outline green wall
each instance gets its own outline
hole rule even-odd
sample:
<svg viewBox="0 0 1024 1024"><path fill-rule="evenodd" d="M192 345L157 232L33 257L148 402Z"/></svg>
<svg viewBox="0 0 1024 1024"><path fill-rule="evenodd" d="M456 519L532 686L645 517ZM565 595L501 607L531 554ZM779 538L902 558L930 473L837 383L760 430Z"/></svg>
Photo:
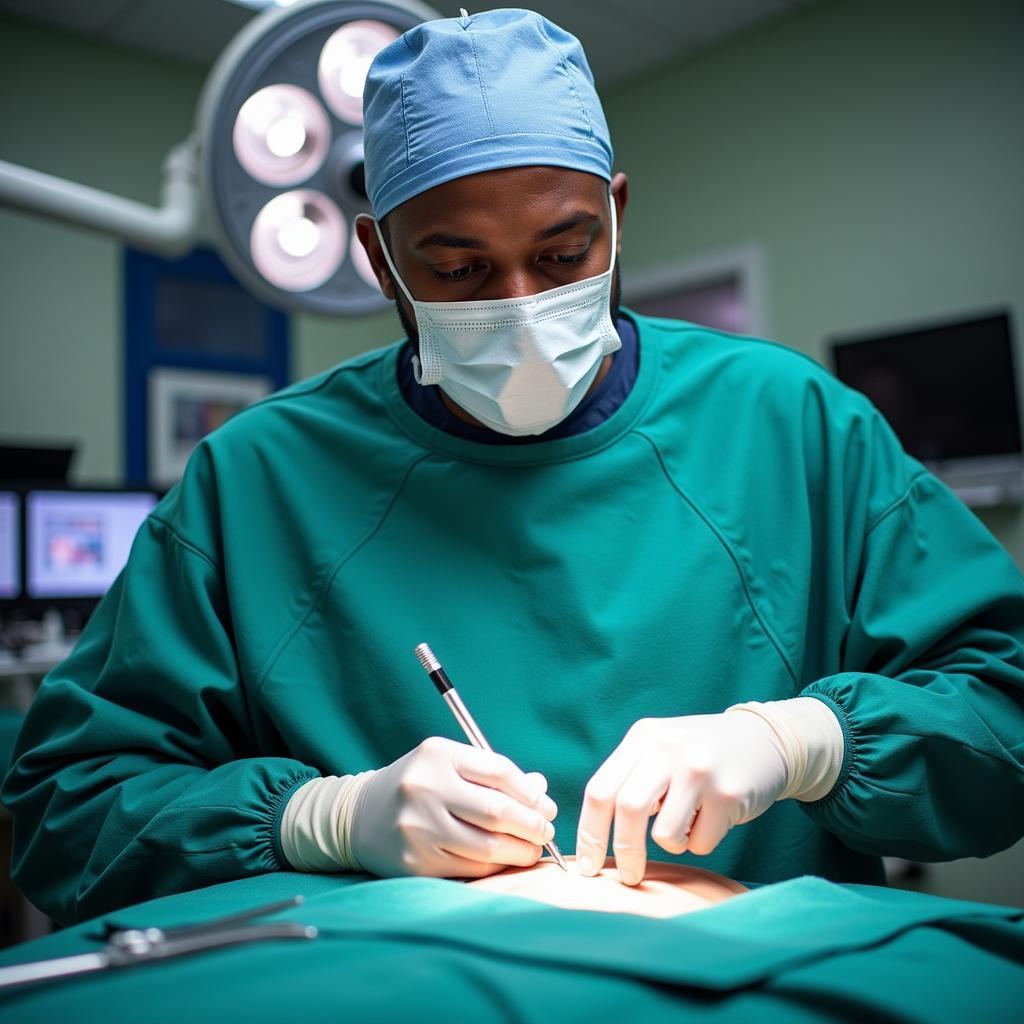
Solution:
<svg viewBox="0 0 1024 1024"><path fill-rule="evenodd" d="M1019 0L979 0L973 3L918 0L831 0L786 17L680 64L661 68L604 97L619 168L630 176L631 200L623 228L624 275L641 280L645 267L676 263L753 241L764 253L769 335L826 362L824 339L834 334L1000 307L1011 309L1019 338L1024 325L1024 6ZM1017 508L983 511L980 516L1024 567L1024 518Z"/></svg>
<svg viewBox="0 0 1024 1024"><path fill-rule="evenodd" d="M971 4L917 0L837 0L810 8L676 67L666 68L611 95L607 102L618 167L630 174L633 190L623 239L628 246L627 270L752 240L760 243L766 254L771 330L778 339L819 357L826 334L995 305L1012 305L1019 319L1024 309L1024 158L1024 5L1018 0L980 0Z"/></svg>
<svg viewBox="0 0 1024 1024"><path fill-rule="evenodd" d="M1024 5L1017 0L955 2L831 0L783 18L604 95L620 168L631 175L631 202L624 228L624 267L634 279L654 264L682 262L747 242L757 242L765 256L770 335L822 359L827 335L996 306L1010 306L1020 326L1024 306L1024 135L1020 130L1024 82ZM110 240L0 210L0 436L82 439L79 479L117 480L122 462L120 246ZM0 16L0 157L148 202L158 199L160 163L166 151L188 133L204 69L137 54ZM389 313L358 320L293 319L293 374L300 378L397 336L393 315ZM1024 903L1024 844L981 865L970 861L936 867L932 878L942 893ZM1024 527L1019 509L985 513L982 518L1024 566Z"/></svg>

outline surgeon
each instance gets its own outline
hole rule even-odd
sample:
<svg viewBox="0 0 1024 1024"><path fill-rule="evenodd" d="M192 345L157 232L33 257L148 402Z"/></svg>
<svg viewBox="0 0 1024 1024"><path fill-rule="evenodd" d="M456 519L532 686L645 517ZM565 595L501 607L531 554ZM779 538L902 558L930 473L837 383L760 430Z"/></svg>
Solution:
<svg viewBox="0 0 1024 1024"><path fill-rule="evenodd" d="M619 276L628 192L583 52L574 37L533 12L507 9L429 22L408 32L374 59L365 91L366 181L372 209L356 226L384 294L394 300L406 337L280 392L235 417L199 445L184 475L140 529L127 564L68 658L46 678L27 718L1 795L14 820L13 875L32 901L61 922L71 922L143 899L273 870L477 878L536 863L555 833L584 877L602 872L609 846L620 882L640 883L650 855L758 884L810 873L841 881L882 882L881 855L933 860L993 854L1024 834L1024 580L999 544L937 479L906 454L874 407L807 358L783 346L620 309ZM424 640L434 648L499 754L468 747L412 652Z"/></svg>

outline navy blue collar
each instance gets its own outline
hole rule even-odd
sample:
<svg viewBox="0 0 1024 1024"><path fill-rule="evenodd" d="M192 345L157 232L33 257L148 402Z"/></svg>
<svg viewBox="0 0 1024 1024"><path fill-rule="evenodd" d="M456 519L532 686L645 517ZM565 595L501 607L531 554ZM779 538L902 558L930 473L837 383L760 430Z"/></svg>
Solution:
<svg viewBox="0 0 1024 1024"><path fill-rule="evenodd" d="M620 315L615 326L623 346L612 354L612 367L597 387L563 420L542 434L519 436L506 435L490 428L471 425L453 414L442 401L438 385L423 386L416 383L412 365L413 348L411 342L406 341L399 354L397 366L398 382L402 395L413 410L429 424L450 434L472 441L497 444L518 444L552 440L582 433L595 427L609 418L627 397L636 379L639 363L639 347L636 326L626 316Z"/></svg>

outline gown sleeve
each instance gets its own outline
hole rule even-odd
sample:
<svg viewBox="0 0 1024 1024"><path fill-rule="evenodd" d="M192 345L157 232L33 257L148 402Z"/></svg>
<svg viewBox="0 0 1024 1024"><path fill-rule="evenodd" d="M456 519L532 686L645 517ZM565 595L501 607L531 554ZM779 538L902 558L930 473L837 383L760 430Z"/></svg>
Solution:
<svg viewBox="0 0 1024 1024"><path fill-rule="evenodd" d="M59 922L72 923L138 901L285 867L278 844L278 820L291 791L320 772L288 757L259 756L235 649L223 576L213 558L162 517L162 504L139 530L126 567L94 613L71 655L44 679L19 734L14 760L0 794L13 819L12 877L32 902Z"/></svg>
<svg viewBox="0 0 1024 1024"><path fill-rule="evenodd" d="M904 465L916 467L903 494L869 524L861 545L838 673L813 682L801 694L825 700L836 713L844 730L846 750L839 780L826 798L801 806L849 846L865 853L929 861L988 855L1010 846L1024 834L1024 580L1004 549L946 486L917 463L904 457Z"/></svg>

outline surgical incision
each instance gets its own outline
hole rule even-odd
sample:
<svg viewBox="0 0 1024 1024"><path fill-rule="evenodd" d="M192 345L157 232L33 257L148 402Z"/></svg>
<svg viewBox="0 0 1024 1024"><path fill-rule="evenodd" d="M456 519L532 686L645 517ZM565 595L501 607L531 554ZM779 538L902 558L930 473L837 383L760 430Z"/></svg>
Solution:
<svg viewBox="0 0 1024 1024"><path fill-rule="evenodd" d="M648 863L643 881L635 886L627 886L619 881L613 858L608 858L599 874L589 877L580 874L574 857L566 857L568 872L562 871L552 860L544 859L529 868L511 868L501 873L467 883L474 888L492 892L519 896L567 909L627 913L653 917L668 917L705 908L748 891L745 886L724 876L703 869L672 863L653 861Z"/></svg>

